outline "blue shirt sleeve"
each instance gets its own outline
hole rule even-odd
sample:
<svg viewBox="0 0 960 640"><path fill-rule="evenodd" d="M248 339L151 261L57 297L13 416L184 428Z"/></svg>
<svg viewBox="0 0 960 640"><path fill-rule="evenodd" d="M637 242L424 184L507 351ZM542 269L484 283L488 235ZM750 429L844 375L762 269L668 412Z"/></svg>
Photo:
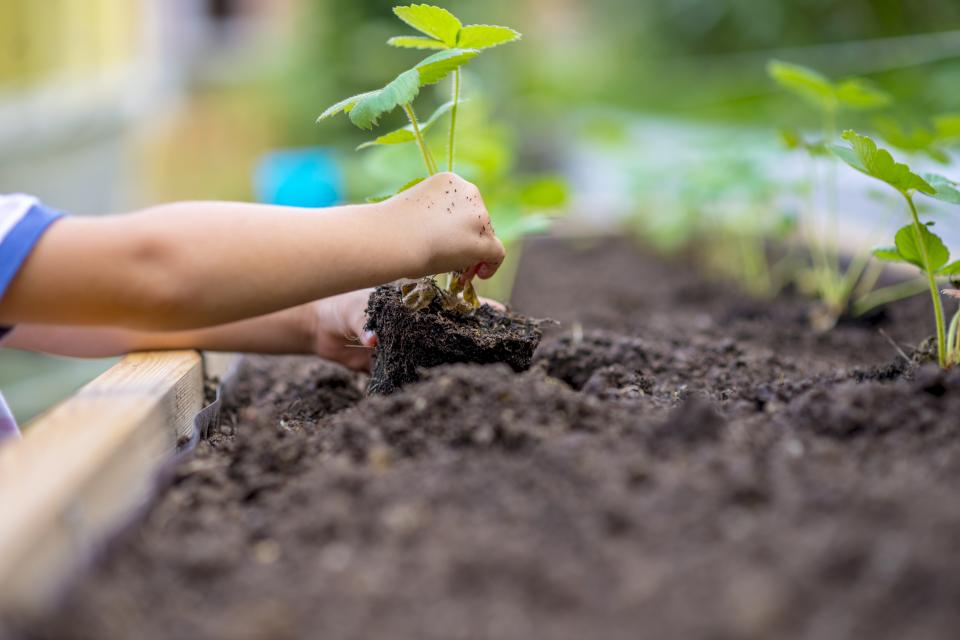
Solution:
<svg viewBox="0 0 960 640"><path fill-rule="evenodd" d="M34 247L47 229L65 214L50 208L30 196L18 195L4 196L0 195L0 299L2 297Z"/></svg>

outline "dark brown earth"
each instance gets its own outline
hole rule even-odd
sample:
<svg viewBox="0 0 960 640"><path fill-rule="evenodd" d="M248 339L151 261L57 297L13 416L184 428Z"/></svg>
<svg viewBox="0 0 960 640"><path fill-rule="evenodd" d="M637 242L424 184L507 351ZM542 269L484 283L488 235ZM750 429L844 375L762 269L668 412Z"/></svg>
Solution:
<svg viewBox="0 0 960 640"><path fill-rule="evenodd" d="M486 304L467 315L444 310L438 297L426 307L415 312L403 305L398 287L392 284L378 287L370 297L367 310L369 320L367 328L375 332L378 338L369 385L371 393L391 393L403 386L419 380L419 369L454 363L473 363L482 364L505 363L518 372L528 369L542 334L536 322L513 313L500 311Z"/></svg>
<svg viewBox="0 0 960 640"><path fill-rule="evenodd" d="M589 638L956 638L960 623L960 374L905 367L878 327L845 323L829 334L815 335L805 325L806 302L788 296L771 304L746 301L729 288L633 249L626 241L533 242L524 256L514 301L520 311L563 322L546 336L532 370L518 375L505 365L456 365L433 368L423 381L388 396L362 397L364 379L319 361L253 358L241 374L237 398L223 425L180 469L175 483L149 514L68 596L62 608L22 637L89 638L354 638L358 639ZM931 333L928 303L922 296L890 307L880 327L906 351Z"/></svg>

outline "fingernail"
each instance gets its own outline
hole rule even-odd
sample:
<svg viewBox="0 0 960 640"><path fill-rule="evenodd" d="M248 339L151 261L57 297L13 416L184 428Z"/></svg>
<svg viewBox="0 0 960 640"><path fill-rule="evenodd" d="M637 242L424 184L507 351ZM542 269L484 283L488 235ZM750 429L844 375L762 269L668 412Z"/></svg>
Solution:
<svg viewBox="0 0 960 640"><path fill-rule="evenodd" d="M360 339L362 345L369 346L375 346L377 339L376 334L372 331L368 330L364 330L361 334Z"/></svg>

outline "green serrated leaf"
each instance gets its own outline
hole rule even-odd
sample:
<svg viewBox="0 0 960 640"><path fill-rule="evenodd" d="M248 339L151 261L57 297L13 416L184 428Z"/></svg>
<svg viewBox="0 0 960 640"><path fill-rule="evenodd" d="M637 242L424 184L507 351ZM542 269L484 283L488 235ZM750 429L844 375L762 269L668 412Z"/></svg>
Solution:
<svg viewBox="0 0 960 640"><path fill-rule="evenodd" d="M426 178L420 177L406 183L393 193L377 196L373 196L366 198L366 201L370 203L375 203L387 200L396 195L405 191L421 182Z"/></svg>
<svg viewBox="0 0 960 640"><path fill-rule="evenodd" d="M415 36L396 36L388 39L387 44L394 47L420 49L444 49L448 48L444 42L431 38Z"/></svg>
<svg viewBox="0 0 960 640"><path fill-rule="evenodd" d="M454 48L441 51L426 58L416 65L415 69L419 72L421 86L433 84L441 80L454 70L476 56L480 52L475 49L467 49Z"/></svg>
<svg viewBox="0 0 960 640"><path fill-rule="evenodd" d="M960 184L957 183L939 174L925 173L923 177L937 192L929 195L939 200L953 204L960 204Z"/></svg>
<svg viewBox="0 0 960 640"><path fill-rule="evenodd" d="M911 224L903 227L896 233L895 240L898 253L904 260L924 270L923 251L918 241L917 228ZM931 271L935 272L942 268L949 260L949 251L939 237L930 231L926 225L919 226L921 242L925 245L930 264Z"/></svg>
<svg viewBox="0 0 960 640"><path fill-rule="evenodd" d="M374 140L363 143L356 148L358 150L380 145L385 145L400 144L415 141L415 136L412 125L406 125L406 126L378 137ZM444 115L452 109L454 102L448 101L436 109L427 120L420 123L421 133L425 133ZM461 104L467 101L461 100Z"/></svg>
<svg viewBox="0 0 960 640"><path fill-rule="evenodd" d="M946 265L939 270L939 275L948 276L960 275L960 259Z"/></svg>
<svg viewBox="0 0 960 640"><path fill-rule="evenodd" d="M906 258L902 257L896 247L879 247L873 250L872 255L879 260L889 262L906 262Z"/></svg>
<svg viewBox="0 0 960 640"><path fill-rule="evenodd" d="M839 105L849 109L864 110L879 108L888 105L892 100L888 94L874 87L862 79L851 79L842 81L834 86L834 94Z"/></svg>
<svg viewBox="0 0 960 640"><path fill-rule="evenodd" d="M333 116L341 112L350 112L357 102L358 102L376 92L366 92L345 99L338 102L325 110L317 119L318 122Z"/></svg>
<svg viewBox="0 0 960 640"><path fill-rule="evenodd" d="M394 7L393 11L400 19L415 29L444 43L449 47L455 47L457 43L457 38L462 27L461 22L449 11L440 7L424 4L413 4L411 5Z"/></svg>
<svg viewBox="0 0 960 640"><path fill-rule="evenodd" d="M888 151L878 147L872 139L848 129L842 136L850 145L849 147L842 145L830 145L831 151L856 170L886 183L905 194L912 190L916 190L932 196L936 190L917 174L912 172L906 164L896 162Z"/></svg>
<svg viewBox="0 0 960 640"><path fill-rule="evenodd" d="M364 95L349 111L349 118L357 126L362 129L370 129L376 124L382 115L401 105L410 104L419 92L420 84L420 77L417 69L411 69L401 74L381 89Z"/></svg>
<svg viewBox="0 0 960 640"><path fill-rule="evenodd" d="M768 75L782 87L821 108L830 108L834 106L836 100L833 83L823 75L810 68L777 60L771 60L767 66Z"/></svg>
<svg viewBox="0 0 960 640"><path fill-rule="evenodd" d="M380 136L373 140L365 142L357 146L355 150L360 150L376 146L400 144L415 141L416 137L412 130L412 125L407 126L390 132Z"/></svg>
<svg viewBox="0 0 960 640"><path fill-rule="evenodd" d="M517 40L522 37L520 33L508 27L503 26L478 24L463 27L459 34L457 46L463 48L486 49Z"/></svg>

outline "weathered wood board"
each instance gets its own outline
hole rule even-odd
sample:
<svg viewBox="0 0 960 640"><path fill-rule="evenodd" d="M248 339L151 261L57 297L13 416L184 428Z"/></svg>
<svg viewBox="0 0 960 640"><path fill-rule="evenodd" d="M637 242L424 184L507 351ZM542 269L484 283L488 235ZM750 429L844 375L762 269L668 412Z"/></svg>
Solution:
<svg viewBox="0 0 960 640"><path fill-rule="evenodd" d="M29 425L22 440L0 446L0 612L25 613L40 611L68 575L80 568L104 537L128 518L149 497L157 471L174 451L178 438L191 434L193 417L203 405L203 367L200 355L192 351L143 353L129 356Z"/></svg>

